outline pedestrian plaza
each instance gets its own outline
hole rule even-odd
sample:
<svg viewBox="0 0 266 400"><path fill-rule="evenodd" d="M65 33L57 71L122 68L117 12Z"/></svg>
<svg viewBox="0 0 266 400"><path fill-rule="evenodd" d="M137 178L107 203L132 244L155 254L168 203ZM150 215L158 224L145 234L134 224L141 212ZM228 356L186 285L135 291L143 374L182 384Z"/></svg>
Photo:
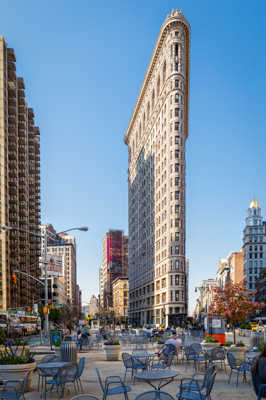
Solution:
<svg viewBox="0 0 266 400"><path fill-rule="evenodd" d="M95 396L99 399L103 399L103 393L97 376L96 369L98 369L103 383L108 376L120 376L123 381L126 370L122 358L118 361L106 361L106 357L102 342L94 342L93 346L83 348L78 354L78 361L85 356L85 366L81 377L82 391L80 387L75 391L73 384L67 383L62 398L66 399L70 399L77 394L90 394ZM228 383L230 368L226 360L226 372L220 363L216 363L216 375L211 395L211 400L224 400L239 399L243 400L256 398L252 385L250 374L247 373L245 383L240 373L238 386L236 383L236 375L233 374L230 383ZM180 353L178 357L174 357L170 367L163 370L165 376L172 376L166 382L165 387L163 382L155 383L155 387L161 386L161 390L167 392L176 399L176 395L179 391L181 379L187 377L192 377L195 371L193 362L189 364ZM154 354L158 351L158 344L148 342L142 343L136 343L128 337L121 341L121 353L127 353L134 356L134 349L140 360L149 359L148 357L141 357L143 348L146 353L151 355L150 360L155 358ZM137 378L144 372L140 371L136 371L136 376L132 378L131 373L127 373L125 384L131 389L127 394L129 400L134 400L141 393L153 390L150 384L147 380ZM25 394L25 399L39 399L44 397L40 387L38 391L38 373L34 372L31 385L31 391ZM36 354L35 358L38 365L44 357L45 347L36 347ZM46 399L56 399L58 396L55 390L46 392ZM185 342L190 344L195 342L198 343L202 338L190 337L186 337ZM124 399L124 393L111 396L114 399ZM198 366L199 372L203 372L206 366L202 362ZM149 375L150 367L144 374ZM155 370L152 374L159 372Z"/></svg>

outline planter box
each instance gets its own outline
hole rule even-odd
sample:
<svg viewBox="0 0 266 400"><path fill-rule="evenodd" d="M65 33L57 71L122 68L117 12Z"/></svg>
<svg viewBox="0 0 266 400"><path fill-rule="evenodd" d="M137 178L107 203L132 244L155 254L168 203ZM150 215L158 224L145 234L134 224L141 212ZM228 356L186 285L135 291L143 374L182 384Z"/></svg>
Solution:
<svg viewBox="0 0 266 400"><path fill-rule="evenodd" d="M32 374L36 367L36 362L32 362L34 363L23 364L7 365L0 365L0 374L1 378L5 380L5 379L9 380L10 379L23 379L27 371L32 371L29 376L27 382L26 391L30 391L31 389L31 382Z"/></svg>
<svg viewBox="0 0 266 400"><path fill-rule="evenodd" d="M120 350L121 346L119 345L104 345L103 347L106 354L106 360L109 361L119 361L120 357Z"/></svg>
<svg viewBox="0 0 266 400"><path fill-rule="evenodd" d="M24 346L11 346L12 351L18 356L26 355L25 354L26 352L30 350L30 346L28 345ZM8 351L9 353L9 347L5 348L7 347L3 345L0 345L0 352L3 352Z"/></svg>
<svg viewBox="0 0 266 400"><path fill-rule="evenodd" d="M246 350L246 346L240 347L232 345L232 346L229 347L227 351L230 352L232 352L235 357L236 358L242 360L244 360L244 354Z"/></svg>
<svg viewBox="0 0 266 400"><path fill-rule="evenodd" d="M209 343L202 341L204 342L201 342L202 347L206 350L213 349L211 348L219 347L220 345L220 343L219 342Z"/></svg>

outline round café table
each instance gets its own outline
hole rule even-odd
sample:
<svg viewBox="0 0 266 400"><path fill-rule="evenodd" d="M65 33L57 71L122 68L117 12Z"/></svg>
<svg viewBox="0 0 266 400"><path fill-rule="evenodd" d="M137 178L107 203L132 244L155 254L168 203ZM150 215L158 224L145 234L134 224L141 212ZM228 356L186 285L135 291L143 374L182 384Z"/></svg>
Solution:
<svg viewBox="0 0 266 400"><path fill-rule="evenodd" d="M41 363L37 365L37 369L44 370L58 370L58 371L62 368L68 367L73 365L73 363L69 362L64 362L58 361L60 362L55 362ZM44 376L45 380L45 384L43 386L43 390L40 396L46 400L46 378L49 376ZM51 376L48 377L51 379ZM55 375L56 377L56 374Z"/></svg>
<svg viewBox="0 0 266 400"><path fill-rule="evenodd" d="M160 391L161 388L167 385L172 382L177 375L179 375L179 372L174 370L166 369L168 370L158 370L154 371L152 370L140 372L136 373L135 378L146 382L155 389L155 390Z"/></svg>

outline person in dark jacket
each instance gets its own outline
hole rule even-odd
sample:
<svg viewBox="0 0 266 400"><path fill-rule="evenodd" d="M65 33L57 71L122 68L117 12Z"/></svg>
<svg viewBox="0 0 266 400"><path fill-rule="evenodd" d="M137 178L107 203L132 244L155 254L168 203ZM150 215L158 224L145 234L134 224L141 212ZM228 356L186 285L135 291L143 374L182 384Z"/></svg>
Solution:
<svg viewBox="0 0 266 400"><path fill-rule="evenodd" d="M252 370L254 375L259 377L261 383L266 383L266 343L263 348L263 349L255 362L253 367Z"/></svg>

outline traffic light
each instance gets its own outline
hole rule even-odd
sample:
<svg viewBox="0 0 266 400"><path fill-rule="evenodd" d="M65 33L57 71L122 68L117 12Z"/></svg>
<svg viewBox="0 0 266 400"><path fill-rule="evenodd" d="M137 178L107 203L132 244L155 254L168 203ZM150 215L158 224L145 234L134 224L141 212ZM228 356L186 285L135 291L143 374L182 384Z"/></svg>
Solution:
<svg viewBox="0 0 266 400"><path fill-rule="evenodd" d="M12 283L15 284L16 284L16 276L13 272L11 276L12 280Z"/></svg>
<svg viewBox="0 0 266 400"><path fill-rule="evenodd" d="M48 310L46 306L43 306L43 313L46 314L48 313Z"/></svg>

